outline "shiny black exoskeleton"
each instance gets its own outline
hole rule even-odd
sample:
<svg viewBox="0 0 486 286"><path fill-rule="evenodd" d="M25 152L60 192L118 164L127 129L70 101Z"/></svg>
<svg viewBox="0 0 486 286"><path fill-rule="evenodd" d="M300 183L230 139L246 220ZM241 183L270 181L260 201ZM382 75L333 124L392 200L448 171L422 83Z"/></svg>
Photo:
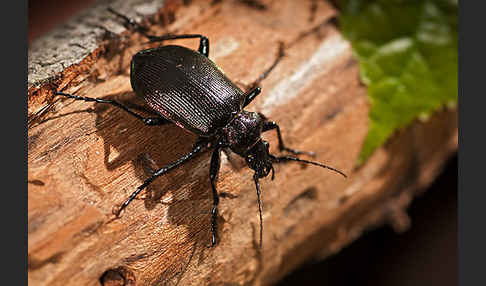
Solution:
<svg viewBox="0 0 486 286"><path fill-rule="evenodd" d="M273 65L261 75L248 91L244 92L225 76L223 72L208 58L209 50L209 41L205 36L196 34L154 36L146 34L146 29L125 16L110 9L108 10L124 20L126 25L130 26L153 42L176 39L199 38L200 44L197 52L181 46L169 45L140 51L132 57L130 77L132 88L138 96L143 97L148 105L161 116L147 119L116 101L77 96L59 92L55 94L80 100L111 104L122 109L151 126L169 123L173 123L199 136L192 151L170 164L159 169L131 194L116 212L116 216L146 187L156 178L166 173L204 151L213 149L211 158L209 174L212 189L213 203L211 222L212 246L216 243L216 223L219 199L215 184L220 165L220 151L224 148L228 148L245 159L248 165L254 172L253 178L256 186L260 218L260 246L262 242L262 207L260 197L259 179L267 176L271 171L274 178L274 163L293 161L302 162L330 169L344 175L341 171L319 163L305 160L290 156L275 156L269 153L269 144L261 138L261 133L275 129L277 133L279 150L295 154L310 153L287 148L283 142L279 126L274 122L268 120L262 113L250 112L243 110L262 90L257 84L265 78L283 56L282 45L279 54Z"/></svg>

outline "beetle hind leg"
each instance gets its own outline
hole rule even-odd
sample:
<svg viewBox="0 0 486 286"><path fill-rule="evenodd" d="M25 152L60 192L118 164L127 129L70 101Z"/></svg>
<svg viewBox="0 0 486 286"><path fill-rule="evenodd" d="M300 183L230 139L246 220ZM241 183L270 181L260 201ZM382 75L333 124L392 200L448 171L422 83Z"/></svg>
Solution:
<svg viewBox="0 0 486 286"><path fill-rule="evenodd" d="M78 96L65 93L61 92L55 92L55 95L59 95L77 100L87 101L88 102L105 103L110 104L125 111L136 118L142 121L145 125L152 126L161 125L170 123L170 121L162 117L144 117L135 112L134 112L124 105L114 100L101 99L95 98Z"/></svg>
<svg viewBox="0 0 486 286"><path fill-rule="evenodd" d="M246 92L243 96L245 99L243 106L244 107L245 107L257 96L261 93L261 88L258 86L254 86L254 87Z"/></svg>
<svg viewBox="0 0 486 286"><path fill-rule="evenodd" d="M285 55L284 51L285 49L284 44L283 42L279 42L279 47L277 56L271 66L262 73L252 85L254 86L258 85L262 81L271 73Z"/></svg>
<svg viewBox="0 0 486 286"><path fill-rule="evenodd" d="M198 50L198 52L207 57L209 56L209 40L206 36L198 34L184 34L176 35L168 34L160 36L157 36L144 34L150 41L151 42L161 42L167 40L183 39L200 38L200 42Z"/></svg>
<svg viewBox="0 0 486 286"><path fill-rule="evenodd" d="M146 33L149 29L139 24L132 19L116 11L111 8L108 8L108 11L115 15L119 18L123 20L126 27L132 29L146 37L151 42L161 42L167 40L182 39L199 38L200 40L198 51L200 53L207 57L209 56L209 40L206 36L198 34L186 34L176 35L168 34L160 36L153 35Z"/></svg>
<svg viewBox="0 0 486 286"><path fill-rule="evenodd" d="M245 100L243 108L244 107L245 107L252 102L255 97L261 92L261 88L259 86L262 81L272 72L279 63L284 56L285 56L284 49L284 44L280 41L279 46L278 54L271 66L264 71L254 82L248 85L244 85L246 90L245 95Z"/></svg>
<svg viewBox="0 0 486 286"><path fill-rule="evenodd" d="M116 11L110 7L107 8L108 11L124 21L124 24L127 29L129 29L131 28L140 33L145 35L145 34L148 30L148 28L143 26L138 23L133 19L126 16Z"/></svg>

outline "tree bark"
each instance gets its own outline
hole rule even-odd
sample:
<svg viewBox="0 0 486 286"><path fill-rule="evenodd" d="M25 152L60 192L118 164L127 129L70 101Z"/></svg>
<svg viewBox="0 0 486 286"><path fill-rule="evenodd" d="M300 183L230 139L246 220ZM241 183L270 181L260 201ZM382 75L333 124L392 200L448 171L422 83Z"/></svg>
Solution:
<svg viewBox="0 0 486 286"><path fill-rule="evenodd" d="M210 213L212 205L209 177L209 153L205 153L157 180L116 219L111 212L155 170L174 160L189 151L196 137L173 125L149 127L115 107L51 97L53 90L100 98L114 98L132 106L142 113L146 113L142 100L135 97L130 87L129 64L131 55L149 46L142 37L122 28L105 9L107 4L103 1L79 17L90 23L83 32L70 34L51 45L53 39L72 31L73 23L60 28L33 45L29 51L28 210L28 279L30 285L187 285L270 285L310 258L323 259L359 237L362 231L388 223L398 232L406 230L410 223L406 211L410 201L434 180L444 163L457 148L457 110L445 107L425 122L417 121L397 134L358 168L357 159L368 129L368 105L365 87L359 82L358 67L350 46L335 26L336 11L330 3L322 1L260 1L264 6L249 5L249 1L164 1L163 8L156 2L126 1L110 2L112 7L130 16L140 15L153 33L200 33L208 36L211 46L209 57L232 79L243 86L250 84L271 65L277 54L280 42L284 43L286 56L262 84L263 91L247 109L261 112L280 124L287 146L316 152L316 160L340 169L348 175L347 179L322 168L291 163L276 165L275 180L261 180L263 196L263 249L258 248L259 220L253 174L241 158L231 154L223 157L217 188L222 195L218 220L219 244L210 249ZM265 133L264 138L270 142L272 152L277 152L276 134ZM196 49L198 40L172 41Z"/></svg>

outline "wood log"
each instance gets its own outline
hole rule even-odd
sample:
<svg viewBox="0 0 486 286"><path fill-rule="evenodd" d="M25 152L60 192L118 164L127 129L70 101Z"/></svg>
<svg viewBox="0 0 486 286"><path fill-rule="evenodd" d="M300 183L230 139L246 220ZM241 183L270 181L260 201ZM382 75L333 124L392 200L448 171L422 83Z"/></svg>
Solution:
<svg viewBox="0 0 486 286"><path fill-rule="evenodd" d="M129 64L131 55L149 46L141 36L122 28L105 9L107 4L102 2L69 23L33 44L29 52L28 209L28 285L271 285L309 258L323 259L359 237L362 232L389 222L400 233L411 224L405 211L411 200L432 182L445 162L457 149L457 110L446 107L424 122L418 121L400 131L361 166L357 167L357 159L368 129L368 106L365 87L359 82L358 65L352 54L350 43L343 38L333 22L337 13L330 3L323 1L261 1L262 6L248 5L253 1L165 1L162 7L157 1L111 1L111 6L149 26L154 33L202 33L211 40L210 58L233 80L244 86L254 81L275 59L280 42L284 42L286 56L262 84L263 91L247 109L263 113L280 124L286 144L297 149L316 151L316 160L340 169L349 175L347 179L322 168L289 163L276 166L276 180L261 180L263 192L263 249L258 249L259 219L252 173L241 158L230 154L223 156L217 187L222 196L218 221L219 244L209 249L211 197L209 178L209 153L200 156L156 181L116 219L111 212L155 169L175 160L190 149L196 137L173 125L148 127L124 112L113 107L52 97L53 89L98 98L114 98L132 106L142 113L146 112L142 100L135 97L130 87ZM270 142L272 152L277 152L276 135L265 133L264 138ZM172 41L193 48L197 48L198 40ZM86 25L77 28L79 18Z"/></svg>

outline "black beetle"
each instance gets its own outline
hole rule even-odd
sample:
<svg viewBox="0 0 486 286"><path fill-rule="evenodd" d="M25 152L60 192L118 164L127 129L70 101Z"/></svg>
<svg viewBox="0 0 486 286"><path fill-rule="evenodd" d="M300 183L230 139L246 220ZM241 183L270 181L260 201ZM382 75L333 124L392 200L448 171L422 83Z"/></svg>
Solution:
<svg viewBox="0 0 486 286"><path fill-rule="evenodd" d="M216 223L219 199L215 184L220 165L220 150L227 148L245 159L248 167L254 170L253 180L256 186L260 220L260 247L262 243L262 208L260 193L259 179L267 176L272 171L272 181L274 177L273 163L293 161L311 164L332 170L346 177L344 173L334 168L319 163L288 156L275 156L269 153L269 143L261 138L261 133L275 129L277 133L279 150L289 152L297 155L310 152L303 152L285 147L279 127L275 122L269 120L261 113L244 111L244 109L262 90L257 84L265 78L283 56L283 47L280 48L279 55L273 65L261 75L248 91L244 92L225 76L223 72L208 58L209 50L209 41L207 37L197 34L152 36L146 33L147 29L129 18L109 8L109 11L124 20L125 24L148 38L150 42L161 42L165 40L199 38L200 42L198 51L175 45L162 46L141 51L134 55L131 61L130 73L131 87L137 95L143 97L148 105L161 116L147 119L116 101L84 97L58 92L54 94L80 100L107 103L122 109L150 126L173 123L199 136L191 151L177 160L157 170L134 191L115 213L117 217L126 206L146 187L156 178L166 173L204 151L213 149L209 173L213 198L211 222L212 246L216 245Z"/></svg>

